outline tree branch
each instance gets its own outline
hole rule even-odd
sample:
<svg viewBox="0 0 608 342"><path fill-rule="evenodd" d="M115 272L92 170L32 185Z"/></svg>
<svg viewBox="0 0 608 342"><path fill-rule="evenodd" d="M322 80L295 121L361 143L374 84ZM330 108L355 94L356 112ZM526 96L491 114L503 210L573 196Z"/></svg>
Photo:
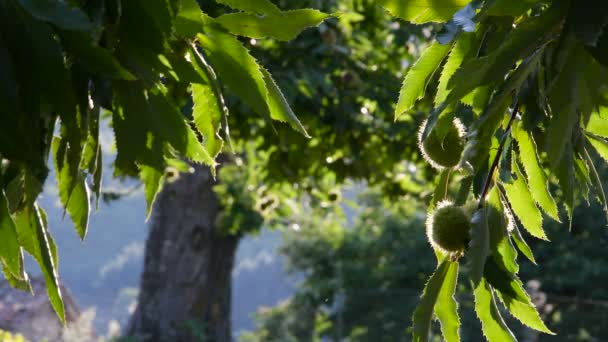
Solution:
<svg viewBox="0 0 608 342"><path fill-rule="evenodd" d="M480 209L482 208L488 191L492 182L493 175L499 163L505 143L507 138L510 134L512 125L519 111L519 102L517 102L514 107L512 111L511 116L507 125L506 129L501 138L498 149L491 166L485 181L483 189L480 195L479 202L477 208Z"/></svg>

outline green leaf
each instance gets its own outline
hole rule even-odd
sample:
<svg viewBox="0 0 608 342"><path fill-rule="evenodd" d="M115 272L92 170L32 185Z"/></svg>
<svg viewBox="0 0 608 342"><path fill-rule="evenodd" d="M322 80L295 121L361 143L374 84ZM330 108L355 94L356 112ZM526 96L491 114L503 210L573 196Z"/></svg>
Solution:
<svg viewBox="0 0 608 342"><path fill-rule="evenodd" d="M571 224L572 215L573 211L575 194L574 189L575 182L574 171L574 161L572 147L569 142L563 154L558 163L553 169L554 172L558 180L559 186L563 193L563 201Z"/></svg>
<svg viewBox="0 0 608 342"><path fill-rule="evenodd" d="M266 103L267 99L267 91L264 77L256 60L250 55L248 50L232 35L213 31L213 38L206 35L198 34L199 42L207 54L209 61L217 73L218 77L228 89L239 97L251 108L257 113L265 117L270 118L269 110Z"/></svg>
<svg viewBox="0 0 608 342"><path fill-rule="evenodd" d="M597 195L600 202L603 206L606 217L608 223L608 202L603 186L603 182L586 148L584 148L584 156L588 164L591 171L592 178L592 182L596 190Z"/></svg>
<svg viewBox="0 0 608 342"><path fill-rule="evenodd" d="M386 9L393 15L416 24L421 24L429 22L445 22L451 19L456 12L468 4L471 0L413 0L409 1L397 0L377 0L376 3L382 6Z"/></svg>
<svg viewBox="0 0 608 342"><path fill-rule="evenodd" d="M467 265L469 269L469 276L475 287L479 285L482 277L486 259L490 252L489 228L488 223L488 208L483 208L474 213L471 220L471 239L469 243L469 249L467 253Z"/></svg>
<svg viewBox="0 0 608 342"><path fill-rule="evenodd" d="M458 306L454 296L458 278L458 272L459 266L458 262L449 262L445 278L442 284L435 306L435 313L440 322L443 337L446 342L459 342L460 338L459 334L460 322L458 314Z"/></svg>
<svg viewBox="0 0 608 342"><path fill-rule="evenodd" d="M250 13L263 14L267 15L272 14L280 14L281 10L269 0L249 0L245 1L239 0L214 0L218 3L226 5L234 9Z"/></svg>
<svg viewBox="0 0 608 342"><path fill-rule="evenodd" d="M582 49L576 45L570 53L566 63L568 66L564 67L556 78L555 82L548 95L552 113L552 117L546 135L546 151L553 167L555 167L563 155L567 143L572 135L574 128L578 121L577 106L577 90L579 81L582 81L579 73L576 68L568 67L569 65L580 65Z"/></svg>
<svg viewBox="0 0 608 342"><path fill-rule="evenodd" d="M59 195L62 204L69 214L73 222L81 240L85 238L88 226L88 222L90 210L90 192L86 180L86 175L78 169L79 160L75 159L70 152L72 148L63 138L54 138L52 144Z"/></svg>
<svg viewBox="0 0 608 342"><path fill-rule="evenodd" d="M49 299L60 320L65 324L65 313L59 285L55 253L53 251L54 243L50 237L46 223L43 217L44 213L35 202L32 206L26 207L15 214L15 221L19 240L26 251L33 256L40 266L45 279Z"/></svg>
<svg viewBox="0 0 608 342"><path fill-rule="evenodd" d="M530 234L540 239L547 240L547 238L542 226L543 221L541 212L537 207L517 163L514 161L512 164L512 169L516 177L511 184L504 183L503 186L507 197L515 215L517 216L524 227Z"/></svg>
<svg viewBox="0 0 608 342"><path fill-rule="evenodd" d="M0 259L2 262L6 272L10 273L15 277L17 277L23 273L23 267L21 262L22 256L20 246L17 235L15 224L9 212L9 204L3 189L0 189Z"/></svg>
<svg viewBox="0 0 608 342"><path fill-rule="evenodd" d="M450 79L456 71L461 65L465 57L469 52L473 44L475 37L474 33L462 33L459 38L455 43L442 69L435 97L435 104L439 104L445 101L449 92L448 89L448 83Z"/></svg>
<svg viewBox="0 0 608 342"><path fill-rule="evenodd" d="M559 218L557 206L548 188L547 177L540 163L537 150L537 146L531 134L521 125L516 123L512 129L512 134L517 142L519 149L519 158L522 163L524 169L527 176L529 188L532 196L541 209L552 218L559 222Z"/></svg>
<svg viewBox="0 0 608 342"><path fill-rule="evenodd" d="M273 119L287 122L296 130L308 137L305 130L290 108L282 94L267 71L260 67L256 60L250 55L248 50L232 35L213 31L213 39L205 35L198 35L199 42L206 52L209 60L217 73L220 80L234 93L256 112L268 120Z"/></svg>
<svg viewBox="0 0 608 342"><path fill-rule="evenodd" d="M537 0L498 0L488 7L487 11L487 15L496 16L513 16L517 17L523 14L527 11L533 6L540 2Z"/></svg>
<svg viewBox="0 0 608 342"><path fill-rule="evenodd" d="M486 141L495 135L496 130L500 127L508 108L513 101L513 97L517 92L530 73L538 66L538 62L542 54L542 49L522 62L509 76L492 98L490 102L482 112L479 119L473 124L473 128L476 132L476 138L480 141ZM487 150L479 148L472 161L473 166L478 168L480 164L487 156Z"/></svg>
<svg viewBox="0 0 608 342"><path fill-rule="evenodd" d="M157 170L156 168L144 165L139 165L140 171L139 175L144 185L144 190L147 207L146 208L146 220L149 219L153 206L155 200L157 195L160 191L164 182L164 171Z"/></svg>
<svg viewBox="0 0 608 342"><path fill-rule="evenodd" d="M418 342L427 342L429 335L431 323L435 306L436 303L448 273L454 272L454 268L453 263L446 259L445 258L430 278L425 287L420 301L415 310L413 317L413 341Z"/></svg>
<svg viewBox="0 0 608 342"><path fill-rule="evenodd" d="M275 120L282 122L287 122L294 129L306 137L310 137L305 129L287 102L282 93L272 78L269 72L265 69L261 68L268 94L267 104L270 111L270 117Z"/></svg>
<svg viewBox="0 0 608 342"><path fill-rule="evenodd" d="M33 293L33 292L29 278L24 269L18 278L9 271L9 266L5 264L5 262L0 258L0 268L2 268L4 276L6 280L11 286L15 288L26 292ZM21 260L20 259L21 266L19 267L23 268L23 253L20 254Z"/></svg>
<svg viewBox="0 0 608 342"><path fill-rule="evenodd" d="M196 0L182 0L180 4L180 8L175 19L175 24L174 24L176 33L181 36L191 38L204 31L203 30L204 22L202 16L202 12Z"/></svg>
<svg viewBox="0 0 608 342"><path fill-rule="evenodd" d="M297 10L287 11L283 12L279 15L268 15L260 16L256 14L248 13L231 13L222 15L216 18L217 22L233 34L253 38L262 38L269 37L284 41L288 41L294 38L307 28L317 26L330 15L314 9L299 9Z"/></svg>
<svg viewBox="0 0 608 342"><path fill-rule="evenodd" d="M78 61L84 65L87 69L95 73L114 78L129 80L134 80L135 76L125 69L112 54L110 51L99 46L94 43L88 34L76 32L60 32L61 41L64 48L67 52L77 57Z"/></svg>
<svg viewBox="0 0 608 342"><path fill-rule="evenodd" d="M532 251L528 244L527 244L520 231L516 223L514 221L513 223L513 230L511 234L511 238L512 237L515 244L520 251L534 264L536 264L536 262Z"/></svg>
<svg viewBox="0 0 608 342"><path fill-rule="evenodd" d="M548 329L540 317L529 297L524 290L522 282L513 274L509 274L501 270L493 260L489 259L485 266L484 276L490 284L495 290L500 300L514 317L527 326L536 330L550 334L555 334Z"/></svg>
<svg viewBox="0 0 608 342"><path fill-rule="evenodd" d="M218 134L221 127L222 112L218 105L219 102L210 86L205 84L192 84L193 111L192 113L194 122L196 127L203 135L203 143L208 154L214 159L221 150L223 141Z"/></svg>
<svg viewBox="0 0 608 342"><path fill-rule="evenodd" d="M490 236L490 251L492 256L498 265L503 269L511 273L518 273L519 267L516 261L517 256L517 252L511 243L507 229L508 223L508 218L505 213L497 186L494 186L490 192L486 203L487 217Z"/></svg>
<svg viewBox="0 0 608 342"><path fill-rule="evenodd" d="M585 129L588 132L604 138L608 138L608 119L602 117L599 113L595 112L590 116Z"/></svg>
<svg viewBox="0 0 608 342"><path fill-rule="evenodd" d="M66 30L87 31L93 29L93 25L88 19L85 13L78 8L70 6L65 1L47 0L17 0L20 6L36 19L50 23Z"/></svg>
<svg viewBox="0 0 608 342"><path fill-rule="evenodd" d="M488 55L474 59L466 63L454 73L448 84L448 88L452 89L446 101L450 102L458 100L480 86L494 82L502 82L506 73L522 58L529 56L551 38L553 33L559 29L563 18L561 6L555 5L539 16L525 21L510 32L502 43Z"/></svg>
<svg viewBox="0 0 608 342"><path fill-rule="evenodd" d="M441 63L450 50L451 45L442 45L435 41L433 44L426 48L420 57L412 67L408 71L406 75L400 91L398 102L396 106L395 119L397 119L412 108L417 100L423 97L425 92L426 87L432 75L439 67Z"/></svg>
<svg viewBox="0 0 608 342"><path fill-rule="evenodd" d="M606 161L608 162L608 142L603 139L598 138L594 136L587 134L586 137L588 141L602 158Z"/></svg>
<svg viewBox="0 0 608 342"><path fill-rule="evenodd" d="M506 325L499 311L494 295L493 291L484 278L482 278L478 286L474 287L475 307L475 311L482 324L482 331L487 340L492 342L497 341L504 342L508 341L517 342L516 338Z"/></svg>

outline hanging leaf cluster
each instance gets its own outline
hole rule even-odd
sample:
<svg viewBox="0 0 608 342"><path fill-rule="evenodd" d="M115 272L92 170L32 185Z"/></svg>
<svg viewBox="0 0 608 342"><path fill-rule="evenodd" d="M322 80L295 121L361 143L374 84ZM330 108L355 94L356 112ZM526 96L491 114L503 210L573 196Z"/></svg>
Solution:
<svg viewBox="0 0 608 342"><path fill-rule="evenodd" d="M396 108L396 119L401 120L411 115L414 104L424 96L434 96L434 107L420 128L419 141L422 154L442 172L429 211L427 232L438 257L438 266L425 288L413 318L413 341L428 341L432 319L438 318L445 341L460 341L458 309L454 294L459 268L465 270L475 299L475 310L488 341L514 341L515 337L503 320L504 310L527 326L540 332L552 334L541 319L518 277L518 253L535 263L533 252L525 241L522 229L534 238L549 240L543 229L544 220L569 222L578 203L597 200L607 209L606 195L596 168L596 162L608 160L608 50L608 10L602 4L591 1L479 1L445 1L378 1L391 13L413 23L434 22L444 23L436 39L406 73ZM458 215L467 215L469 228L464 233ZM446 205L451 208L450 214L444 214ZM468 243L454 244L464 238Z"/></svg>
<svg viewBox="0 0 608 342"><path fill-rule="evenodd" d="M49 173L46 162L52 158L62 205L72 221L80 238L85 239L91 209L100 197L102 174L102 157L99 133L101 113L109 113L116 142L115 174L139 177L143 181L149 216L156 194L161 189L168 170L190 171L187 161L206 164L214 170L216 157L228 139L227 110L223 92L227 90L236 95L249 107L267 120L285 122L306 137L307 132L290 107L269 72L256 61L238 37L270 37L287 41L306 28L320 24L329 15L313 9L283 11L267 0L245 1L217 1L233 8L235 12L213 18L203 13L195 0L149 0L68 2L51 0L8 0L0 2L0 194L0 264L6 278L13 286L32 291L24 267L23 251L31 254L40 266L45 277L51 303L61 320L66 321L58 283L58 264L56 246L50 234L45 212L36 202Z"/></svg>

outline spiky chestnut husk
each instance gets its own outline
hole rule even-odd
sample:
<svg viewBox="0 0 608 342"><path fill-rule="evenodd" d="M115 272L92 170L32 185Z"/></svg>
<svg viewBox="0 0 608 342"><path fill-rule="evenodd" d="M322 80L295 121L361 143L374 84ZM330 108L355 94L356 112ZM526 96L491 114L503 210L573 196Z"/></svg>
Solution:
<svg viewBox="0 0 608 342"><path fill-rule="evenodd" d="M470 218L466 211L462 207L454 205L451 201L443 201L439 203L434 211L427 216L426 227L427 237L430 243L435 249L447 254L452 253L463 252L469 240Z"/></svg>
<svg viewBox="0 0 608 342"><path fill-rule="evenodd" d="M460 162L464 148L465 143L463 138L465 134L465 128L458 118L454 118L444 138L441 140L435 130L431 131L427 138L423 140L422 137L427 121L425 120L420 127L418 134L419 147L424 157L434 168L438 169L451 168L457 166Z"/></svg>

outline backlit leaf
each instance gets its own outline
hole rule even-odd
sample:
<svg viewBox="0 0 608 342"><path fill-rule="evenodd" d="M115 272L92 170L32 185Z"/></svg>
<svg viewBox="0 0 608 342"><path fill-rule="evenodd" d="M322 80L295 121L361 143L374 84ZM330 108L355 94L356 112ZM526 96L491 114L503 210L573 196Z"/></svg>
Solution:
<svg viewBox="0 0 608 342"><path fill-rule="evenodd" d="M222 139L219 137L218 132L221 127L222 112L218 104L219 103L210 85L202 84L192 84L193 112L192 111L193 118L196 128L200 131L203 136L203 143L208 153L211 157L215 157L221 150L223 143Z"/></svg>
<svg viewBox="0 0 608 342"><path fill-rule="evenodd" d="M534 199L541 209L552 218L559 222L559 218L557 206L549 190L547 182L547 177L540 163L538 155L536 143L530 133L519 124L514 124L512 130L512 134L517 142L519 149L519 158L522 164L526 174L530 191Z"/></svg>
<svg viewBox="0 0 608 342"><path fill-rule="evenodd" d="M310 137L301 123L287 102L281 91L272 78L269 72L265 69L261 68L268 94L267 104L270 111L270 117L275 120L282 122L287 122L295 130L299 132L306 137Z"/></svg>
<svg viewBox="0 0 608 342"><path fill-rule="evenodd" d="M475 307L475 311L481 322L483 334L488 341L495 341L508 342L506 341L517 342L516 338L506 325L499 311L493 291L485 279L483 277L478 286L474 287Z"/></svg>
<svg viewBox="0 0 608 342"><path fill-rule="evenodd" d="M453 266L454 263L446 259L444 259L435 271L428 281L425 287L420 301L416 308L413 317L413 341L418 342L427 342L429 337L430 328L434 310L437 301L443 285L448 274L452 272L457 272L457 266Z"/></svg>
<svg viewBox="0 0 608 342"><path fill-rule="evenodd" d="M404 20L419 24L430 22L445 22L451 19L456 12L468 4L471 0L411 0L407 1L399 0L378 0L375 2L384 7L392 14Z"/></svg>
<svg viewBox="0 0 608 342"><path fill-rule="evenodd" d="M462 63L465 57L468 53L473 43L474 35L473 33L463 33L453 46L445 63L441 72L435 98L435 104L442 103L446 99L449 92L448 89L448 83L450 79Z"/></svg>
<svg viewBox="0 0 608 342"><path fill-rule="evenodd" d="M3 263L3 268L6 268L5 272L12 273L15 277L23 273L23 266L21 263L21 254L20 243L19 245L15 224L9 212L9 204L3 189L0 189L0 259Z"/></svg>
<svg viewBox="0 0 608 342"><path fill-rule="evenodd" d="M467 265L469 268L469 276L475 287L478 285L481 280L487 257L490 252L489 229L488 223L487 210L486 208L482 208L474 213L471 220L471 231L470 233L471 239L469 243L469 249L467 253Z"/></svg>
<svg viewBox="0 0 608 342"><path fill-rule="evenodd" d="M256 14L248 13L231 13L222 15L216 18L216 21L230 32L237 35L254 38L262 38L269 37L284 41L290 40L294 38L306 28L317 26L324 20L329 17L329 15L314 9L300 9L296 10L282 12L280 15L268 15L260 16Z"/></svg>
<svg viewBox="0 0 608 342"><path fill-rule="evenodd" d="M280 9L269 0L249 0L245 1L239 0L214 0L218 3L223 4L235 9L250 13L263 14L279 14L281 13Z"/></svg>
<svg viewBox="0 0 608 342"><path fill-rule="evenodd" d="M426 87L433 73L437 70L441 63L448 53L452 45L442 45L436 42L426 48L420 57L412 67L408 71L403 82L400 92L398 101L395 112L395 120L412 108L418 99L423 98Z"/></svg>
<svg viewBox="0 0 608 342"><path fill-rule="evenodd" d="M144 165L139 165L140 171L139 175L144 185L144 191L146 202L146 218L147 220L150 216L153 205L157 195L162 187L164 180L164 170L157 170L156 168Z"/></svg>
<svg viewBox="0 0 608 342"><path fill-rule="evenodd" d="M443 337L446 342L459 342L460 340L459 330L460 326L460 322L458 314L458 305L454 297L458 278L459 262L449 262L445 278L442 284L435 307L435 313L440 323Z"/></svg>
<svg viewBox="0 0 608 342"><path fill-rule="evenodd" d="M57 270L56 259L52 250L54 244L42 216L44 214L41 208L35 203L33 206L27 207L20 211L15 216L15 221L19 240L26 251L33 256L40 266L45 279L49 299L60 320L65 324L65 313L59 285Z"/></svg>
<svg viewBox="0 0 608 342"><path fill-rule="evenodd" d="M522 282L513 274L509 274L500 270L493 260L489 259L485 266L484 276L492 287L494 288L500 300L514 317L527 326L536 330L550 334L555 334L549 330L541 319L535 307L532 303L529 297L524 290Z"/></svg>
<svg viewBox="0 0 608 342"><path fill-rule="evenodd" d="M516 162L512 162L512 168L516 177L511 184L503 184L504 189L514 214L517 216L524 227L529 233L538 238L548 240L542 226L542 215L536 205L523 176Z"/></svg>

